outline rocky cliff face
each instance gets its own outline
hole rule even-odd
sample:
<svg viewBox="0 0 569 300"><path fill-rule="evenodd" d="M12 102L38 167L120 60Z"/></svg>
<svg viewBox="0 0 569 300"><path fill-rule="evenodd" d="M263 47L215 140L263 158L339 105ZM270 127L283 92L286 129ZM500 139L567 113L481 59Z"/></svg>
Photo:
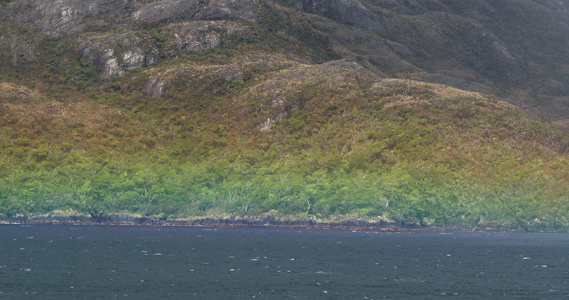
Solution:
<svg viewBox="0 0 569 300"><path fill-rule="evenodd" d="M255 1L249 0L242 1L228 0L213 0L195 1L187 0L185 1L154 1L141 7L133 13L133 19L138 22L148 23L167 22L182 20L256 20L255 7Z"/></svg>
<svg viewBox="0 0 569 300"><path fill-rule="evenodd" d="M175 1L116 0L63 0L59 1L37 0L24 0L15 2L3 9L0 17L10 20L17 24L33 25L42 34L48 37L77 34L87 30L89 26L100 27L117 25L128 26L134 23L143 23L147 24L185 20L255 20L254 6L252 1L210 0L199 1L195 0Z"/></svg>
<svg viewBox="0 0 569 300"><path fill-rule="evenodd" d="M129 12L141 5L144 1L135 1L95 0L84 1L76 0L50 1L36 0L26 0L22 1L16 1L2 10L0 17L11 21L15 24L25 26L46 37L55 37L65 35L80 34L87 26L108 26L126 17L125 13Z"/></svg>

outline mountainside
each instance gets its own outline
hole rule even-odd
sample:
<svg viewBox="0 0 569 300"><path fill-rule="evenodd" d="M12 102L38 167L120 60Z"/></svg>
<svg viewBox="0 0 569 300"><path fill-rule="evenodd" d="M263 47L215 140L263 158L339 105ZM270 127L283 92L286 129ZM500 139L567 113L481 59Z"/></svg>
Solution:
<svg viewBox="0 0 569 300"><path fill-rule="evenodd" d="M569 94L569 47L569 1L371 0L242 0L180 0L176 1L124 0L21 0L0 2L0 217L33 217L41 214L62 215L88 215L99 221L124 212L148 218L240 217L251 218L340 220L358 218L401 224L485 226L523 228L568 228L569 222L568 168Z"/></svg>

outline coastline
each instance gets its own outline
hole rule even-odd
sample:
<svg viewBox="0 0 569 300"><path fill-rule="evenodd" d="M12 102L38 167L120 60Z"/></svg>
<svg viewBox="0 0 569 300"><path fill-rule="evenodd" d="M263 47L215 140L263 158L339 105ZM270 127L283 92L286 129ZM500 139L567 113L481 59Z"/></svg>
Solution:
<svg viewBox="0 0 569 300"><path fill-rule="evenodd" d="M310 219L279 220L273 217L255 218L216 218L208 217L191 219L167 220L122 215L118 217L110 217L106 219L96 219L86 216L69 216L61 217L43 216L28 218L0 218L0 225L62 225L85 226L157 226L231 228L256 228L289 229L328 230L360 232L395 233L400 233L424 231L444 232L453 231L476 232L568 232L563 230L530 230L521 228L481 226L449 226L406 224L398 224L382 221L371 221L359 219L353 219L338 221L321 221Z"/></svg>

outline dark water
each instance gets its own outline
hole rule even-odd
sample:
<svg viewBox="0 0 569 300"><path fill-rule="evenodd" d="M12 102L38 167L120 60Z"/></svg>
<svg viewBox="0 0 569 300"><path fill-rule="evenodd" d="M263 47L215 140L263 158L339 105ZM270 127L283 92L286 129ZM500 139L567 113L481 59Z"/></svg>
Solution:
<svg viewBox="0 0 569 300"><path fill-rule="evenodd" d="M142 299L355 299L434 299L445 298L478 299L569 299L569 234L560 234L427 232L419 233L360 233L331 231L224 228L127 227L89 226L36 226L0 225L0 299L110 299L119 298Z"/></svg>

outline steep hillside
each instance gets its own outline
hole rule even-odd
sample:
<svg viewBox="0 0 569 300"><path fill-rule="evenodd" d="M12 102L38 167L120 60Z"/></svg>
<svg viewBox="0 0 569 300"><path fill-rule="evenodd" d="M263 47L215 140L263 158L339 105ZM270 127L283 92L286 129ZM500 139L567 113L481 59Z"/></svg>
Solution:
<svg viewBox="0 0 569 300"><path fill-rule="evenodd" d="M229 217L316 218L326 220L361 218L405 224L438 225L503 226L519 228L566 228L569 216L567 153L568 137L548 123L565 124L567 104L565 65L568 14L562 1L373 1L359 0L337 1L213 1L22 0L0 2L0 216L11 217L44 214L87 214L99 221L118 212L156 218Z"/></svg>

